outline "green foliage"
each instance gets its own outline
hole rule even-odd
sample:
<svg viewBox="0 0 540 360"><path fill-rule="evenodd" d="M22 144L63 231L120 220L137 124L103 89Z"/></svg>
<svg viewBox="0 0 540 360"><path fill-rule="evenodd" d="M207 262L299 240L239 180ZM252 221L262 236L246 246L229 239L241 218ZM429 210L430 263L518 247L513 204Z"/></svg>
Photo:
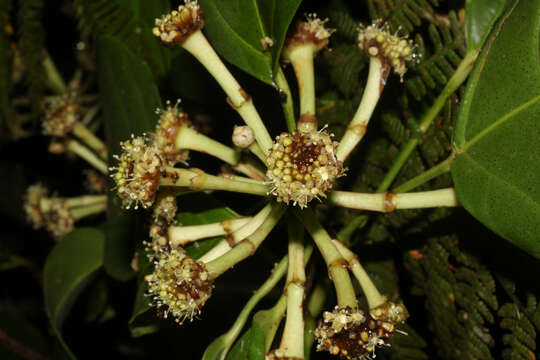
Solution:
<svg viewBox="0 0 540 360"><path fill-rule="evenodd" d="M103 264L104 233L94 228L83 228L74 231L64 238L51 252L47 258L43 273L44 283L44 295L46 311L54 331L62 342L64 348L71 358L76 358L62 340L61 331L63 323L77 296L87 283L91 277Z"/></svg>
<svg viewBox="0 0 540 360"><path fill-rule="evenodd" d="M540 231L540 164L537 158L540 148L537 135L540 131L540 124L537 120L540 116L540 69L538 53L539 34L537 20L540 13L540 1L516 1L512 9L500 24L481 55L469 82L464 105L461 110L456 130L456 158L452 165L452 174L459 200L470 213L495 232L536 257L540 257L540 243L537 238ZM519 31L521 39L516 42L516 35Z"/></svg>
<svg viewBox="0 0 540 360"><path fill-rule="evenodd" d="M420 57L420 61L416 64L410 65L410 72L406 74L407 79L406 86L411 95L418 101L428 94L434 98L438 92L442 89L457 68L466 52L465 36L461 25L458 20L455 11L450 11L447 19L435 21L429 24L428 31L430 46L426 46L426 42L421 34L416 34L414 38L416 44L418 45L417 52Z"/></svg>
<svg viewBox="0 0 540 360"><path fill-rule="evenodd" d="M299 0L280 1L274 0L255 1L239 0L202 0L201 3L207 16L205 27L207 35L216 49L225 59L256 78L270 85L273 85L273 73L278 63L287 30L299 4ZM265 50L261 40L266 37L270 37L274 43L270 49Z"/></svg>
<svg viewBox="0 0 540 360"><path fill-rule="evenodd" d="M405 0L401 1L397 0L368 0L367 2L371 19L381 19L389 23L392 31L400 29L406 33L411 33L417 27L421 25L422 20L437 21L434 8L439 6L439 0Z"/></svg>
<svg viewBox="0 0 540 360"><path fill-rule="evenodd" d="M26 75L25 79L28 85L28 95L30 100L32 115L37 117L41 112L41 103L45 88L45 80L43 62L45 54L45 31L42 22L44 4L44 0L37 0L33 1L20 1L18 18L19 22L19 47L26 69Z"/></svg>
<svg viewBox="0 0 540 360"><path fill-rule="evenodd" d="M101 99L111 166L113 162L112 154L120 154L120 142L128 139L131 134L141 134L151 130L157 120L155 112L156 108L161 107L161 100L149 67L138 58L119 40L113 37L105 36L98 39L97 52L99 71L99 83L101 90ZM125 211L120 208L119 200L112 195L109 200L108 212L107 237L105 249L105 268L110 275L119 280L127 280L135 275L129 265L134 253L135 246L134 239L143 229L140 214L133 216L125 216Z"/></svg>
<svg viewBox="0 0 540 360"><path fill-rule="evenodd" d="M413 275L414 293L424 295L426 299L426 309L429 314L430 328L435 334L435 343L442 358L449 359L461 359L465 356L481 359L492 359L489 348L494 341L485 323L494 323L494 313L498 308L498 304L495 294L495 284L493 278L487 269L478 262L476 258L460 249L456 238L450 237L432 238L423 249L410 251L405 257L405 264L407 268Z"/></svg>
<svg viewBox="0 0 540 360"><path fill-rule="evenodd" d="M258 324L254 321L249 329L244 333L233 347L226 359L229 360L263 360L265 357L265 340L263 331Z"/></svg>
<svg viewBox="0 0 540 360"><path fill-rule="evenodd" d="M170 50L162 46L161 42L150 31L154 24L154 19L159 17L169 9L169 2L165 0L146 1L142 0L129 1L121 0L77 0L75 5L78 11L81 38L87 40L94 40L96 36L111 35L125 43L134 53L148 64L156 76L163 76L168 72L170 65Z"/></svg>

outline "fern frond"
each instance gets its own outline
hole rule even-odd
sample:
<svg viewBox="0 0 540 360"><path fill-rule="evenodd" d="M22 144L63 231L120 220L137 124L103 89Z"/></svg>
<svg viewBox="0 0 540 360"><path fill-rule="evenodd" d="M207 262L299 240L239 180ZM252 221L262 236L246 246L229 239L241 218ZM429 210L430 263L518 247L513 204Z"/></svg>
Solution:
<svg viewBox="0 0 540 360"><path fill-rule="evenodd" d="M364 84L359 81L359 75L361 71L367 65L367 56L358 47L355 43L351 44L345 43L339 43L333 47L332 51L325 52L323 59L327 64L330 72L330 78L332 82L345 97L349 98L357 92L361 91L360 86Z"/></svg>
<svg viewBox="0 0 540 360"><path fill-rule="evenodd" d="M45 82L43 62L45 43L45 31L42 22L44 4L44 0L35 0L33 1L21 1L19 8L19 44L21 53L26 69L26 79L29 88L28 93L31 104L32 115L36 116L41 113L41 102L44 92L44 86Z"/></svg>
<svg viewBox="0 0 540 360"><path fill-rule="evenodd" d="M493 311L497 310L498 304L495 292L495 282L488 270L479 264L476 259L459 248L457 240L452 237L430 239L426 247L413 253L409 252L405 259L406 268L414 274L415 287L420 288L426 297L426 307L430 316L430 326L435 335L435 341L443 358L458 359L468 358L479 359L492 359L490 348L494 343L494 339L485 324L494 322ZM424 283L417 283L418 280L424 280Z"/></svg>
<svg viewBox="0 0 540 360"><path fill-rule="evenodd" d="M3 129L11 127L12 117L9 96L11 88L11 83L12 53L10 44L9 33L8 29L12 29L10 22L9 15L11 10L12 2L11 0L0 0L0 29L3 29L0 32L0 129Z"/></svg>
<svg viewBox="0 0 540 360"><path fill-rule="evenodd" d="M336 29L336 36L343 37L344 39L354 43L356 43L357 38L358 34L358 22L354 20L348 11L338 10L333 10L329 12L329 17L331 21L330 26Z"/></svg>
<svg viewBox="0 0 540 360"><path fill-rule="evenodd" d="M434 8L439 6L439 0L368 0L368 7L371 19L380 19L389 23L392 31L400 30L408 34L412 32L414 28L420 26L422 19L430 19L434 17L435 12Z"/></svg>
<svg viewBox="0 0 540 360"><path fill-rule="evenodd" d="M536 333L534 325L531 322L528 317L521 313L518 307L515 303L505 303L499 310L498 314L501 319L500 327L504 329L511 331L503 336L503 343L508 346L502 351L503 359L535 359L534 351L536 350ZM532 309L538 312L539 308L535 309Z"/></svg>
<svg viewBox="0 0 540 360"><path fill-rule="evenodd" d="M448 22L440 22L436 27L433 23L429 25L429 37L432 48L427 47L425 42L422 36L418 34L415 37L415 42L418 46L417 51L422 60L417 64L411 64L406 83L407 89L417 101L421 100L426 94L431 93L427 89L441 89L452 75L464 56L466 51L465 38L462 27L458 20L455 12L451 11L448 16Z"/></svg>

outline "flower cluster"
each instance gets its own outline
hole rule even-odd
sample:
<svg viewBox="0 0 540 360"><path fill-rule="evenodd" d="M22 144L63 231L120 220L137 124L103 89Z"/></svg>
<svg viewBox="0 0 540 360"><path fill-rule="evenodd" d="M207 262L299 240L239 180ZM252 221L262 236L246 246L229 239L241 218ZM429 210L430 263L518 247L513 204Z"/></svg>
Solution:
<svg viewBox="0 0 540 360"><path fill-rule="evenodd" d="M153 136L154 142L158 148L162 150L162 156L166 159L168 163L173 164L180 162L185 163L189 158L189 151L186 149L178 149L176 142L177 135L183 127L191 127L192 125L187 114L178 109L178 104L171 107L169 103L165 111L160 112L160 117Z"/></svg>
<svg viewBox="0 0 540 360"><path fill-rule="evenodd" d="M42 122L43 132L44 135L48 135L62 137L71 132L75 124L78 120L80 111L80 106L75 101L73 96L58 96L49 101L45 115L44 121Z"/></svg>
<svg viewBox="0 0 540 360"><path fill-rule="evenodd" d="M332 140L332 136L325 130L311 132L282 133L276 140L267 159L268 170L266 174L273 186L271 193L276 196L278 200L287 203L291 201L302 208L306 207L309 202L315 198L325 197L325 192L332 188L332 183L339 177L344 175L344 170L341 162L336 159L335 154L337 143Z"/></svg>
<svg viewBox="0 0 540 360"><path fill-rule="evenodd" d="M159 258L154 262L155 266L154 272L145 277L149 288L149 294L152 296L155 306L162 311L163 316L166 318L171 314L177 322L182 323L186 318L191 320L200 313L201 309L210 296L213 288L213 283L205 267L204 263L197 261L186 255L182 249L172 249L166 256Z"/></svg>
<svg viewBox="0 0 540 360"><path fill-rule="evenodd" d="M117 186L117 193L122 200L124 205L128 210L134 202L136 210L140 204L144 208L150 207L153 203L158 186L161 174L161 167L164 162L162 152L156 145L149 143L148 139L144 137L135 137L133 135L131 140L121 142L122 153L120 156L114 155L118 162L118 166L109 168L115 173L111 175L115 181Z"/></svg>
<svg viewBox="0 0 540 360"><path fill-rule="evenodd" d="M48 197L48 190L40 184L29 186L27 190L23 207L26 213L28 219L33 225L34 229L44 228L52 234L57 239L59 239L74 229L74 224L75 220L72 215L65 201L56 197Z"/></svg>
<svg viewBox="0 0 540 360"><path fill-rule="evenodd" d="M400 37L396 35L392 35L389 31L388 25L380 25L380 22L375 22L371 25L360 29L357 41L360 49L370 56L378 57L383 63L393 67L395 73L403 77L407 70L406 62L415 59L413 42L405 37Z"/></svg>
<svg viewBox="0 0 540 360"><path fill-rule="evenodd" d="M203 27L204 23L204 15L197 1L186 1L185 5L179 5L178 10L174 10L158 19L155 20L155 26L152 30L154 35L159 37L163 42L163 43L168 45L181 44L194 32Z"/></svg>
<svg viewBox="0 0 540 360"><path fill-rule="evenodd" d="M374 356L376 347L385 346L390 346L385 342L395 331L395 325L405 320L407 316L405 308L402 304L398 305L391 303L385 303L384 308L392 308L391 315L385 316L389 312L384 312L378 311L380 317L373 316L373 311L367 314L360 310L347 307L343 308L337 307L331 312L325 312L314 333L318 343L317 350L321 351L324 350L348 360L357 359L369 359Z"/></svg>
<svg viewBox="0 0 540 360"><path fill-rule="evenodd" d="M329 20L327 19L322 20L318 18L316 14L311 13L306 16L307 17L306 21L299 22L291 33L287 37L286 42L284 45L284 58L287 58L288 52L298 45L310 43L315 45L316 51L319 51L328 45L328 39L335 30L326 28L325 23Z"/></svg>

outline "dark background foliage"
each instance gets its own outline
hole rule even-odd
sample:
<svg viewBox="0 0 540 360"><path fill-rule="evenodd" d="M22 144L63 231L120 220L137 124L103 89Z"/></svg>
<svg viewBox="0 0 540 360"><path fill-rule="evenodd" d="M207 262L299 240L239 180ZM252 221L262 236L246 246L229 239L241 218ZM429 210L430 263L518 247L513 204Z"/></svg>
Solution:
<svg viewBox="0 0 540 360"><path fill-rule="evenodd" d="M0 211L4 224L0 242L0 358L19 359L16 349L27 351L26 359L65 358L65 350L55 333L61 330L64 341L78 358L112 357L130 359L176 358L197 359L213 339L228 329L247 300L283 254L287 230L278 226L257 254L221 277L200 319L180 327L170 321L157 318L153 309L133 318L134 302L143 276L132 271L128 264L145 238L148 224L144 213L126 215L112 208L116 205L113 200L107 217L94 217L81 221L76 227L94 227L104 232L105 267L89 278L62 325L55 329L48 320L43 292L45 259L56 244L46 232L33 230L26 221L21 203L26 187L38 181L68 197L85 192L83 170L87 167L79 160L47 153L49 140L40 135L43 99L56 91L44 78L42 55L46 50L67 82L82 68L85 93L97 96L104 109L98 116L98 132L116 153L119 141L134 133L150 130L156 118L152 115L142 120L136 114L162 105L164 100L182 98L182 108L194 115L201 130L228 144L235 112L225 103L223 94L202 67L182 51L163 48L150 33L153 20L171 5L166 1L84 1L0 0L0 111L2 131L0 135ZM533 359L538 356L536 334L540 325L539 289L537 280L538 260L500 238L462 209L413 210L380 215L320 206L317 212L328 230L353 246L378 287L392 299L402 298L413 316L407 323L408 336L395 335L393 347L376 354L382 359ZM330 48L316 58L318 109L320 119L339 139L359 103L367 73L367 58L354 44L357 23L380 17L389 22L393 30L414 37L423 58L408 71L403 85L396 76L391 77L363 142L349 164L348 174L337 186L353 191L374 192L405 143L417 135L420 117L432 104L465 55L467 49L463 21L464 1L418 0L303 1L294 19L313 11L330 19L328 25L336 30ZM456 120L465 86L450 97L432 128L424 135L393 183L399 185L446 159L452 153ZM214 215L195 215L211 208L228 208L243 215L255 209L253 197L216 193L211 196L195 195L182 198L179 211L183 224L209 222ZM251 94L272 135L286 129L276 89L230 65L242 86ZM126 83L143 73L138 64L148 70L148 85L133 85L120 95L115 93L114 82ZM219 172L219 162L194 153L191 162L211 173ZM420 190L436 189L453 185L448 172L421 186ZM308 268L310 280L327 276L318 254ZM259 305L257 310L271 307L282 293L278 286ZM126 51L136 60L126 65L126 73L114 72ZM295 83L291 68L284 69L291 85ZM139 271L149 271L140 255ZM313 358L327 358L326 354L313 353ZM23 63L22 79L15 76ZM86 44L84 49L76 47L80 40ZM140 90L143 100L132 94ZM330 294L327 307L335 303Z"/></svg>

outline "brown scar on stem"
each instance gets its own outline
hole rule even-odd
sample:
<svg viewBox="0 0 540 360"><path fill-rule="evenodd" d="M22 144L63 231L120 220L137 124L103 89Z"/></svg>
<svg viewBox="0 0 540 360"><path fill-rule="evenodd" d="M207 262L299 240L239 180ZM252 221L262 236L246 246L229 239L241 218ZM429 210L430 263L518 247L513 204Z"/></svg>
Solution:
<svg viewBox="0 0 540 360"><path fill-rule="evenodd" d="M234 241L234 236L230 233L229 233L225 235L225 239L230 247L233 248L236 246L235 239Z"/></svg>
<svg viewBox="0 0 540 360"><path fill-rule="evenodd" d="M206 182L206 180L207 176L205 172L200 169L196 168L191 168L188 170L196 174L194 177L190 178L190 188L194 190L198 190L202 189L202 188Z"/></svg>
<svg viewBox="0 0 540 360"><path fill-rule="evenodd" d="M161 175L163 178L167 178L171 179L172 182L175 183L178 181L179 177L180 177L178 173L174 172L168 172L167 170L163 170L161 174Z"/></svg>
<svg viewBox="0 0 540 360"><path fill-rule="evenodd" d="M244 100L238 104L234 104L230 98L231 97L227 97L226 100L229 105L230 106L234 109L237 110L243 106L245 104L250 101L251 101L251 97L246 91L241 88L239 88L238 91Z"/></svg>
<svg viewBox="0 0 540 360"><path fill-rule="evenodd" d="M241 243L246 242L250 247L251 245L252 250L250 256L254 255L257 249L257 248L249 238L249 237L241 241ZM234 244L237 245L239 244ZM232 245L231 247L233 247Z"/></svg>
<svg viewBox="0 0 540 360"><path fill-rule="evenodd" d="M348 128L351 131L359 137L363 137L365 134L367 130L366 128L366 124L364 123L358 123L360 124L353 125Z"/></svg>
<svg viewBox="0 0 540 360"><path fill-rule="evenodd" d="M386 192L384 198L383 204L383 208L384 212L392 212L396 210L396 204L394 203L394 199L396 195L395 193L390 192Z"/></svg>
<svg viewBox="0 0 540 360"><path fill-rule="evenodd" d="M316 116L309 113L303 113L300 117L298 121L298 124L303 124L301 123L308 124L315 124L315 128L317 125L318 121Z"/></svg>

